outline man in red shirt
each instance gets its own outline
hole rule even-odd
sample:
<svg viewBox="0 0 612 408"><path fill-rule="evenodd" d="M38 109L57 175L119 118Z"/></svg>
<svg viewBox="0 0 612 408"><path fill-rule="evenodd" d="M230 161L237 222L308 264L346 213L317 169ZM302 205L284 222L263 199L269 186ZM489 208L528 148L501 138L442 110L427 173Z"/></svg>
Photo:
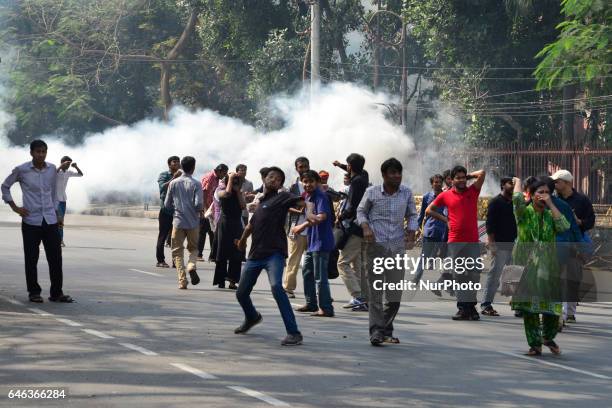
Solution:
<svg viewBox="0 0 612 408"><path fill-rule="evenodd" d="M452 188L439 194L426 210L426 215L445 222L449 226L448 239L448 244L449 257L453 259L454 271L454 279L456 283L469 283L473 285L480 282L481 263L476 261L480 256L480 250L477 215L478 211L478 198L485 179L485 171L481 170L468 174L466 169L462 166L455 166L450 173L454 184ZM453 316L453 320L479 320L479 314L475 307L477 303L476 290L459 290L457 294L457 314ZM448 218L437 211L438 207L446 207L448 211ZM475 182L468 187L467 181L475 178Z"/></svg>

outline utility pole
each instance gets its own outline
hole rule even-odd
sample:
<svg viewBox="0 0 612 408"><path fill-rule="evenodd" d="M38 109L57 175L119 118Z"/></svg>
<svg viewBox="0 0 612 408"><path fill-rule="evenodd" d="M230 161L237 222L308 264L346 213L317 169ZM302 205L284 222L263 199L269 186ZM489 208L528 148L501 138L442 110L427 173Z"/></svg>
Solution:
<svg viewBox="0 0 612 408"><path fill-rule="evenodd" d="M319 0L312 0L311 5L311 77L311 96L315 94L320 82L320 16L320 9Z"/></svg>
<svg viewBox="0 0 612 408"><path fill-rule="evenodd" d="M407 51L406 47L407 41L407 31L406 24L402 19L401 44L402 68L401 97L401 122L405 132L407 133L408 129L408 83L407 60Z"/></svg>

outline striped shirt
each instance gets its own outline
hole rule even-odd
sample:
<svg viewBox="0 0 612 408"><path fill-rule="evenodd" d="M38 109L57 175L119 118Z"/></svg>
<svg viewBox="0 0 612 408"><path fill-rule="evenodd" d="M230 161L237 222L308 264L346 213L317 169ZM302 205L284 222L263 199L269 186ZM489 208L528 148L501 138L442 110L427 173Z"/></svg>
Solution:
<svg viewBox="0 0 612 408"><path fill-rule="evenodd" d="M382 185L368 187L357 209L357 221L359 225L368 224L374 233L375 241L382 244L390 244L393 246L403 245L405 237L406 231L416 231L418 228L418 216L415 203L412 192L407 186L401 185L395 193L390 195L385 192ZM404 220L407 220L407 225L405 226Z"/></svg>

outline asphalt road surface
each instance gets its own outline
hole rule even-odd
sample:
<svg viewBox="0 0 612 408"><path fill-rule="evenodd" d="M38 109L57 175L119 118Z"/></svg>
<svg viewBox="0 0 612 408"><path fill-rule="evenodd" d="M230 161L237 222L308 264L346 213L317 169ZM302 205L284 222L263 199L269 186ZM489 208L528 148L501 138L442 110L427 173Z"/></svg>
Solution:
<svg viewBox="0 0 612 408"><path fill-rule="evenodd" d="M179 292L174 269L155 269L156 220L68 215L64 253L64 291L78 300L74 304L34 304L27 302L19 219L4 209L0 214L0 406L135 407L197 406L202 407L258 407L281 406L308 407L440 407L444 406L523 407L612 407L612 303L580 304L576 324L567 328L556 338L564 353L558 357L546 352L540 359L522 356L527 348L521 320L514 318L505 299L495 305L502 316L474 322L453 322L454 304L450 297L433 302L408 302L402 305L395 327L402 344L374 348L368 342L367 313L346 311L340 307L350 298L340 280L332 281L332 295L335 300L336 317L327 319L298 315L297 320L305 339L302 347L280 347L284 328L264 274L260 278L252 299L265 320L247 335L232 334L244 317L232 291L212 288L212 263L199 263L200 284ZM9 398L10 390L63 389L66 397L57 399ZM48 271L42 249L38 275L45 299L48 295ZM294 305L302 303L300 283Z"/></svg>

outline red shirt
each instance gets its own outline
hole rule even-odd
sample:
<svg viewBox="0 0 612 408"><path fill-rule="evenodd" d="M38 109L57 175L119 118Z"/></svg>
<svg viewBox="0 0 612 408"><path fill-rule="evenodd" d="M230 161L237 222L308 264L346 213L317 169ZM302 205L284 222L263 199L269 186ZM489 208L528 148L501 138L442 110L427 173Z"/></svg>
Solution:
<svg viewBox="0 0 612 408"><path fill-rule="evenodd" d="M475 185L471 185L462 193L457 192L454 188L443 192L438 195L432 204L438 207L444 206L448 209L449 229L448 242L479 242L477 214L478 208L478 199L480 191Z"/></svg>

